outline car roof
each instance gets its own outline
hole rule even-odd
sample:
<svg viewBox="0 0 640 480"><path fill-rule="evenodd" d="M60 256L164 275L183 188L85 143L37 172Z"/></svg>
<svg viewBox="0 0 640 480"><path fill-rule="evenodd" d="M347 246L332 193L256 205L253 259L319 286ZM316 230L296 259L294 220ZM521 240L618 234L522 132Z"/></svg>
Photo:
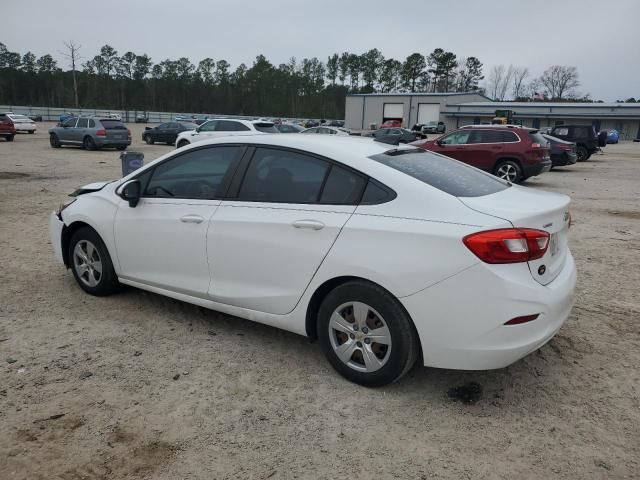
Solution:
<svg viewBox="0 0 640 480"><path fill-rule="evenodd" d="M477 125L467 125L459 127L459 129L471 129L475 128L488 129L496 128L497 129L518 129L530 131L538 131L539 129L532 128L524 126L518 125L503 125L497 124Z"/></svg>

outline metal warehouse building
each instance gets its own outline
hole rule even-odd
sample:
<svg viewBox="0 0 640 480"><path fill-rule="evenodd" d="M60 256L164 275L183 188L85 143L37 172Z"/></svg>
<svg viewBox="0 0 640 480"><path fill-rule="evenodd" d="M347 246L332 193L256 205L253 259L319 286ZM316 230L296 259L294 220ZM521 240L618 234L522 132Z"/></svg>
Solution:
<svg viewBox="0 0 640 480"><path fill-rule="evenodd" d="M640 103L562 103L540 102L493 102L483 95L473 92L459 93L368 94L352 94L346 96L345 127L353 129L369 129L371 124L378 126L384 121L390 119L401 119L404 126L409 128L416 123L424 123L434 120L445 122L448 131L463 125L489 123L494 116L497 109L509 109L514 111L514 123L537 128L566 124L592 124L597 131L615 129L619 131L621 140L632 140L640 137Z"/></svg>
<svg viewBox="0 0 640 480"><path fill-rule="evenodd" d="M417 123L442 120L442 111L449 105L453 105L465 102L479 102L488 100L488 98L475 92L466 93L416 93L354 94L346 95L345 120L345 127L352 129L369 129L372 124L378 126L384 121L391 119L397 119L402 120L403 125L410 127Z"/></svg>

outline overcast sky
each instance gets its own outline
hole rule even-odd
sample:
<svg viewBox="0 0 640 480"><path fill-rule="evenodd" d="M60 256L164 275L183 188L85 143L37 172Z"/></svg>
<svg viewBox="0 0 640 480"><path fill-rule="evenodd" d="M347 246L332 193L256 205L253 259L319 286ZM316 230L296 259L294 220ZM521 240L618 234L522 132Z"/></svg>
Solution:
<svg viewBox="0 0 640 480"><path fill-rule="evenodd" d="M640 96L640 0L546 0L537 1L497 0L412 0L401 2L372 0L362 1L335 0L293 1L118 0L94 1L2 0L0 39L12 51L33 51L37 56L50 53L60 60L63 41L72 39L82 45L81 53L86 59L94 56L102 45L108 43L121 54L129 50L150 55L154 62L187 56L196 64L201 58L226 59L235 68L241 61L249 65L260 52L276 65L294 56L298 58L316 56L324 61L331 53L347 51L359 54L375 46L386 56L402 60L413 51L428 55L436 47L454 52L459 57L476 56L485 64L485 75L497 64L527 66L536 77L552 64L577 66L580 76L579 92L606 101Z"/></svg>

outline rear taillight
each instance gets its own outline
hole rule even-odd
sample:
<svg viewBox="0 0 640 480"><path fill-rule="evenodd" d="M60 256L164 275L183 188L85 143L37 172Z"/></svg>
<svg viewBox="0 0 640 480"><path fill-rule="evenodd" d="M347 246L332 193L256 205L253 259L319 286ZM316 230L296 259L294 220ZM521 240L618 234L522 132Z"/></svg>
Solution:
<svg viewBox="0 0 640 480"><path fill-rule="evenodd" d="M96 131L96 136L101 137L106 137L107 135L107 133L105 129L100 129Z"/></svg>
<svg viewBox="0 0 640 480"><path fill-rule="evenodd" d="M529 261L541 258L546 252L549 242L550 235L543 230L520 228L483 231L463 237L463 243L479 258L485 263L496 264L516 263Z"/></svg>
<svg viewBox="0 0 640 480"><path fill-rule="evenodd" d="M534 148L542 148L541 144L539 143L535 143L535 142L531 144L531 147Z"/></svg>

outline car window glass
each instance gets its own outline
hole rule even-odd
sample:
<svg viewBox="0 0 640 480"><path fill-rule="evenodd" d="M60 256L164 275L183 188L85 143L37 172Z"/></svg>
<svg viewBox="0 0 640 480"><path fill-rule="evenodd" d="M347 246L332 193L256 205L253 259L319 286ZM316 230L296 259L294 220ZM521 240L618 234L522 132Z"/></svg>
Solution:
<svg viewBox="0 0 640 480"><path fill-rule="evenodd" d="M279 132L273 123L257 123L257 122L253 124L255 129L258 131L265 133L279 133Z"/></svg>
<svg viewBox="0 0 640 480"><path fill-rule="evenodd" d="M514 132L507 131L503 131L501 132L502 142L518 142L519 140L517 136Z"/></svg>
<svg viewBox="0 0 640 480"><path fill-rule="evenodd" d="M96 124L94 120L93 119L89 119L89 128L95 128Z"/></svg>
<svg viewBox="0 0 640 480"><path fill-rule="evenodd" d="M101 123L104 128L108 130L126 130L126 126L120 121L119 120L107 119L103 119L102 118Z"/></svg>
<svg viewBox="0 0 640 480"><path fill-rule="evenodd" d="M239 159L245 148L237 146L221 146L194 150L178 156L157 166L154 171L145 191L145 197L212 199L221 194L218 190L226 173L233 161Z"/></svg>
<svg viewBox="0 0 640 480"><path fill-rule="evenodd" d="M376 182L370 179L366 187L361 200L361 204L377 204L382 203L394 198L387 189L384 188Z"/></svg>
<svg viewBox="0 0 640 480"><path fill-rule="evenodd" d="M502 140L501 132L497 130L474 130L471 134L467 143L500 143Z"/></svg>
<svg viewBox="0 0 640 480"><path fill-rule="evenodd" d="M88 128L88 118L79 118L77 124L77 128Z"/></svg>
<svg viewBox="0 0 640 480"><path fill-rule="evenodd" d="M209 121L205 123L201 125L200 124L199 131L204 132L216 131L216 126L218 122L219 121Z"/></svg>
<svg viewBox="0 0 640 480"><path fill-rule="evenodd" d="M363 177L352 172L344 168L334 165L332 167L322 192L320 204L334 204L351 205L356 204L360 197L365 181Z"/></svg>
<svg viewBox="0 0 640 480"><path fill-rule="evenodd" d="M75 127L76 123L78 119L76 118L70 118L63 123L63 127Z"/></svg>
<svg viewBox="0 0 640 480"><path fill-rule="evenodd" d="M219 120L216 127L216 131L247 131L251 129L238 121Z"/></svg>
<svg viewBox="0 0 640 480"><path fill-rule="evenodd" d="M247 171L239 192L239 199L247 201L275 202L284 203L316 203L328 168L327 162L299 153L284 150L265 148L258 148L255 153Z"/></svg>
<svg viewBox="0 0 640 480"><path fill-rule="evenodd" d="M161 129L165 129L169 128L170 123L164 123L162 124L161 124L156 128Z"/></svg>
<svg viewBox="0 0 640 480"><path fill-rule="evenodd" d="M567 136L568 134L568 128L564 128L564 127L562 128L558 128L553 130L553 135L558 136Z"/></svg>
<svg viewBox="0 0 640 480"><path fill-rule="evenodd" d="M440 140L440 143L448 145L457 145L462 144L466 144L471 132L468 130L462 130L457 132L453 132Z"/></svg>
<svg viewBox="0 0 640 480"><path fill-rule="evenodd" d="M387 152L368 157L406 174L444 192L457 197L474 197L486 195L501 191L510 187L508 183L494 176L458 161L445 156L418 149L401 149Z"/></svg>

